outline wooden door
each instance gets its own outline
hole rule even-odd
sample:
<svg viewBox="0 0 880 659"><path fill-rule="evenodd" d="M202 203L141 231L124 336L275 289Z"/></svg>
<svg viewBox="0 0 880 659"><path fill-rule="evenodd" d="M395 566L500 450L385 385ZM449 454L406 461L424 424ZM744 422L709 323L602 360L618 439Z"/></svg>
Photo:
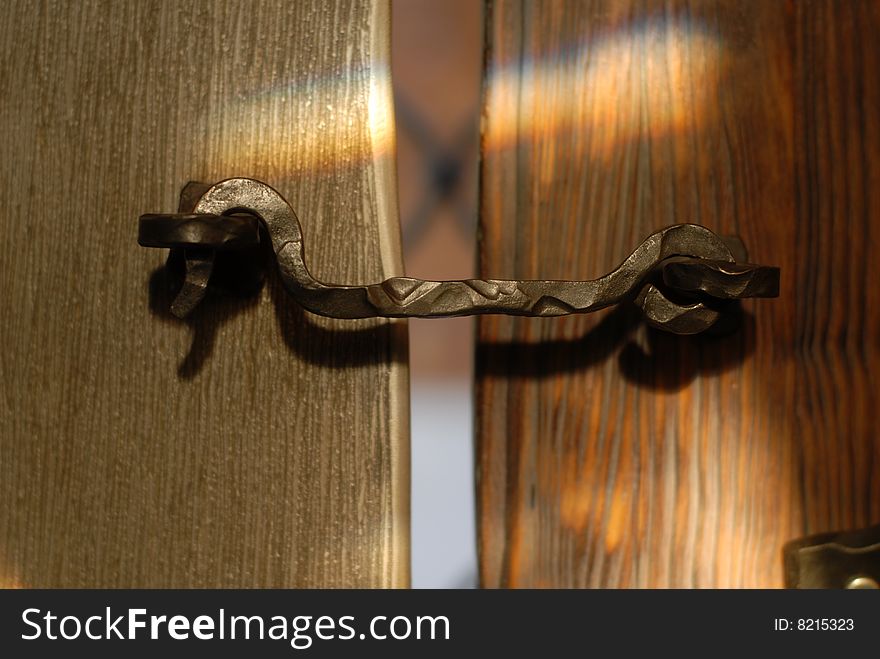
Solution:
<svg viewBox="0 0 880 659"><path fill-rule="evenodd" d="M2 255L0 266L0 584L27 587L249 587L406 586L409 578L408 409L405 324L382 321L332 321L311 316L286 299L273 279L256 298L208 300L189 323L172 322L162 284L163 254L136 245L137 217L144 212L174 212L181 187L189 180L213 182L232 176L256 177L276 187L295 207L308 239L313 271L327 281L364 282L402 273L393 168L394 140L388 63L389 3L352 1L54 2L7 2L0 25L0 103Z"/></svg>
<svg viewBox="0 0 880 659"><path fill-rule="evenodd" d="M478 494L481 583L493 587L774 587L782 585L782 545L808 533L865 526L880 521L880 441L871 421L878 404L880 305L876 284L880 269L880 156L880 2L716 1L628 2L599 0L579 2L489 2L486 20L487 55L482 166L480 276L575 279L595 277L613 268L647 233L684 220L743 238L754 262L782 266L781 298L747 303L741 330L725 338L677 337L646 331L627 310L563 319L480 318L476 367Z"/></svg>

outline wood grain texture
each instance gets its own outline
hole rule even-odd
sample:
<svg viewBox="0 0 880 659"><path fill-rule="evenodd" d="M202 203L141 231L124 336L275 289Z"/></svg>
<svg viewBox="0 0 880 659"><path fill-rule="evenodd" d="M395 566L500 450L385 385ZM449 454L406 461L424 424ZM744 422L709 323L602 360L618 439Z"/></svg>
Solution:
<svg viewBox="0 0 880 659"><path fill-rule="evenodd" d="M496 587L781 587L783 542L808 533L863 526L880 521L880 443L872 421L879 404L880 297L875 284L880 272L880 105L880 2L626 2L597 0L589 2L493 2L488 5L481 208L480 276L591 278L612 269L648 232L684 220L743 238L755 262L782 266L781 298L747 303L740 331L724 338L671 336L646 331L628 309L557 321L481 317L477 355L477 440L480 567L482 585Z"/></svg>
<svg viewBox="0 0 880 659"><path fill-rule="evenodd" d="M405 324L380 321L334 322L305 314L282 294L274 278L255 299L213 298L186 324L172 322L162 280L163 253L136 245L136 218L143 212L174 212L183 183L247 175L271 183L292 203L305 230L313 272L329 282L361 282L402 274L393 164L394 147L388 70L389 32L387 2L350 1L172 2L7 2L0 28L0 136L4 153L0 199L3 234L0 274L0 390L0 582L11 587L254 587L407 586L409 577L408 410Z"/></svg>

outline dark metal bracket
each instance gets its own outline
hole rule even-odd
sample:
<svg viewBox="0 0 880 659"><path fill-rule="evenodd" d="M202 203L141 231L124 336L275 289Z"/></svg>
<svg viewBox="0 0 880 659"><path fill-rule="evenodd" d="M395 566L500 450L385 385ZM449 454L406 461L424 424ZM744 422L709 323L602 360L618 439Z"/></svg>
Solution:
<svg viewBox="0 0 880 659"><path fill-rule="evenodd" d="M245 178L232 178L213 185L190 183L182 190L179 214L144 214L139 221L139 245L172 249L171 257L183 257L185 269L183 286L172 304L172 313L183 318L205 298L217 253L250 249L261 243L261 224L267 232L285 290L302 306L313 313L334 318L403 317L436 317L481 314L502 314L543 317L592 312L631 299L641 308L649 325L678 334L694 334L709 328L718 320L726 304L741 298L779 296L779 268L747 263L746 251L739 238L722 238L702 226L690 224L673 225L648 236L617 269L597 279L588 281L538 280L492 280L430 281L396 276L379 283L362 285L335 285L320 282L311 275L305 263L302 229L292 208L278 192L263 182Z"/></svg>
<svg viewBox="0 0 880 659"><path fill-rule="evenodd" d="M786 588L880 589L880 524L868 528L843 532L818 534L789 542L783 548Z"/></svg>

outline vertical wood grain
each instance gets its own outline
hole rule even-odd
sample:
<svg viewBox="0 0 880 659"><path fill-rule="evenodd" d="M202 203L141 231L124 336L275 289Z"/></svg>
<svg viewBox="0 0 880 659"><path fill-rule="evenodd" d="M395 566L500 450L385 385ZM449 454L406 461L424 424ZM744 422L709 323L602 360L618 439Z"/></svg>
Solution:
<svg viewBox="0 0 880 659"><path fill-rule="evenodd" d="M0 28L0 101L2 262L0 270L0 582L6 586L131 587L253 587L406 586L409 578L408 411L405 325L380 321L336 322L311 316L286 299L273 278L255 299L213 298L187 323L171 322L159 272L165 255L136 245L138 214L175 211L179 189L189 180L212 182L232 176L256 177L273 185L293 204L303 226L315 275L331 282L359 282L402 274L393 165L394 148L388 67L389 23L387 2L233 2L55 2L8 2Z"/></svg>
<svg viewBox="0 0 880 659"><path fill-rule="evenodd" d="M745 303L741 330L727 337L676 337L645 330L628 309L566 319L480 318L477 357L477 463L481 583L489 587L764 587L781 585L783 542L810 532L862 526L880 520L880 444L871 422L878 403L879 261L872 257L880 239L880 54L874 35L880 30L880 4L873 2L597 2L491 2L488 6L481 204L480 276L575 279L596 277L612 268L646 235L667 224L688 221L743 238L755 262L782 266L781 298Z"/></svg>

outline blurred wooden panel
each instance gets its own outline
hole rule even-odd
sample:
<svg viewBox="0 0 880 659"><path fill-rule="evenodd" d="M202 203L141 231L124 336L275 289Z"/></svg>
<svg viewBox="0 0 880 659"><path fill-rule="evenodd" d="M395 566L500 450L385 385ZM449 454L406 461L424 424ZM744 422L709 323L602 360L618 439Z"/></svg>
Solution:
<svg viewBox="0 0 880 659"><path fill-rule="evenodd" d="M406 586L409 578L408 413L405 325L383 322L333 322L306 314L284 297L273 279L255 300L212 299L186 324L171 322L162 280L164 254L135 244L138 214L174 210L183 183L249 175L272 183L294 206L304 227L315 275L330 281L361 282L401 273L393 163L394 144L388 64L388 2L178 1L159 2L7 2L0 30L0 78L6 91L0 101L2 243L0 321L0 582L7 586L194 587Z"/></svg>
<svg viewBox="0 0 880 659"><path fill-rule="evenodd" d="M872 257L880 245L880 2L603 2L493 2L488 5L481 208L480 276L591 278L612 269L647 234L670 223L692 221L743 238L754 261L782 266L782 294L779 300L748 302L740 332L725 338L676 337L645 330L628 309L579 318L539 320L481 317L477 358L477 460L481 582L489 587L781 587L782 544L807 533L866 525L880 520L880 441L871 421L880 401L878 346L880 335L880 260Z"/></svg>

